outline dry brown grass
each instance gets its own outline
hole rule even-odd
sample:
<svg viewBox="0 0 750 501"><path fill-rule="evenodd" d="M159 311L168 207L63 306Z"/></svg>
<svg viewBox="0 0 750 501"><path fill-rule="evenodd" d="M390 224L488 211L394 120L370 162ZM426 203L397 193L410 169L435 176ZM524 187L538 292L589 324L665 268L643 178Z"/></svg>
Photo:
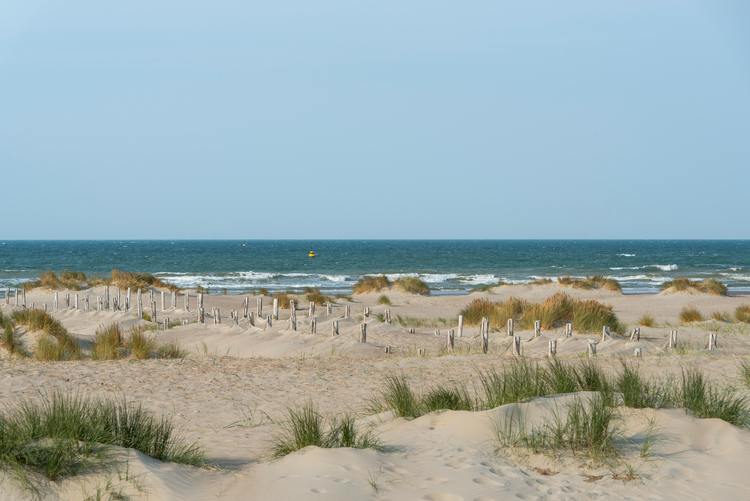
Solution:
<svg viewBox="0 0 750 501"><path fill-rule="evenodd" d="M175 285L167 283L156 277L147 273L129 272L113 269L111 275L110 284L122 288L126 288L130 287L134 289L164 288L173 291L180 290Z"/></svg>
<svg viewBox="0 0 750 501"><path fill-rule="evenodd" d="M279 307L284 309L289 308L290 304L290 300L294 299L293 298L293 297L286 293L273 293L272 298L278 299Z"/></svg>
<svg viewBox="0 0 750 501"><path fill-rule="evenodd" d="M68 332L61 323L46 312L38 309L26 309L13 312L12 318L17 324L26 326L31 331L40 331L46 334L39 339L35 353L36 358L43 360L52 360L56 361L80 359L81 354L79 344Z"/></svg>
<svg viewBox="0 0 750 501"><path fill-rule="evenodd" d="M741 322L750 323L750 305L741 305L736 308L735 312L735 316L736 320Z"/></svg>
<svg viewBox="0 0 750 501"><path fill-rule="evenodd" d="M364 276L355 283L353 287L353 294L362 294L370 292L378 292L391 286L391 283L386 276L382 275L377 276Z"/></svg>
<svg viewBox="0 0 750 501"><path fill-rule="evenodd" d="M27 290L42 287L57 290L64 289L79 290L101 285L111 285L123 288L131 287L135 289L164 288L174 291L180 290L175 286L165 282L150 274L129 272L113 269L110 277L88 277L84 272L64 271L58 275L52 271L43 272L37 280L25 283L23 287Z"/></svg>
<svg viewBox="0 0 750 501"><path fill-rule="evenodd" d="M606 325L614 332L623 333L624 327L619 321L611 306L602 304L594 300L577 300L563 293L557 293L547 298L541 303L533 303L514 297L502 302L492 302L486 299L475 299L461 312L467 325L478 324L482 317L487 317L492 325L496 327L501 327L505 325L508 319L513 318L519 327L524 329L531 328L535 320L540 320L543 328L548 329L560 327L568 322L572 322L575 330L583 332L596 332Z"/></svg>
<svg viewBox="0 0 750 501"><path fill-rule="evenodd" d="M91 358L95 360L115 360L121 358L125 355L122 333L117 323L113 323L109 325L100 327L96 330L95 337L91 350Z"/></svg>
<svg viewBox="0 0 750 501"><path fill-rule="evenodd" d="M408 293L422 295L430 295L430 289L424 281L416 277L402 277L394 281L394 286Z"/></svg>
<svg viewBox="0 0 750 501"><path fill-rule="evenodd" d="M715 295L726 296L728 291L726 286L717 280L712 278L701 280L691 280L685 277L680 277L662 284L661 290L673 292L678 291L692 291Z"/></svg>
<svg viewBox="0 0 750 501"><path fill-rule="evenodd" d="M639 326L650 327L654 327L656 323L654 317L649 314L643 314L638 321Z"/></svg>
<svg viewBox="0 0 750 501"><path fill-rule="evenodd" d="M679 316L680 322L685 324L695 322L703 321L704 319L703 315L696 308L687 306L680 311Z"/></svg>
<svg viewBox="0 0 750 501"><path fill-rule="evenodd" d="M576 278L568 276L564 276L562 277L558 277L558 282L560 285L583 289L602 289L620 292L622 291L620 284L616 280L599 276L592 276L585 278Z"/></svg>

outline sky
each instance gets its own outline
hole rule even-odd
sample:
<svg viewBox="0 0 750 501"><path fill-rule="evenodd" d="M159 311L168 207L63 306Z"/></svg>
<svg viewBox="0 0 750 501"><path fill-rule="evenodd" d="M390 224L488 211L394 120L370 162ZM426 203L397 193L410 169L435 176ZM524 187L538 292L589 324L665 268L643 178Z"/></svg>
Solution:
<svg viewBox="0 0 750 501"><path fill-rule="evenodd" d="M132 0L127 2L3 0L0 13L0 239L227 238L750 238L750 2L717 0L525 1L246 1Z"/></svg>

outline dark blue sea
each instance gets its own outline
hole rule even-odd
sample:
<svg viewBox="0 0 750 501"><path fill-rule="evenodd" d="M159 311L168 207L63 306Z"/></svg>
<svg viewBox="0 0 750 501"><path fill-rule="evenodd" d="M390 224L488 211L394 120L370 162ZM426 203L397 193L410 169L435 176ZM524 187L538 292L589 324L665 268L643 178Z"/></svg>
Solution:
<svg viewBox="0 0 750 501"><path fill-rule="evenodd" d="M729 286L731 292L750 292L750 241L646 240L534 240L435 240L324 240L320 241L182 240L170 241L119 240L115 241L0 241L0 287L10 286L32 279L45 270L73 270L103 275L115 268L153 273L180 286L204 286L215 292L239 293L258 288L280 290L318 287L327 292L347 292L361 275L384 273L390 276L419 275L438 294L464 293L473 287L498 281L522 283L541 277L602 275L618 279L626 293L655 293L663 282L677 276L696 278L714 277ZM315 250L318 257L308 257L308 250Z"/></svg>

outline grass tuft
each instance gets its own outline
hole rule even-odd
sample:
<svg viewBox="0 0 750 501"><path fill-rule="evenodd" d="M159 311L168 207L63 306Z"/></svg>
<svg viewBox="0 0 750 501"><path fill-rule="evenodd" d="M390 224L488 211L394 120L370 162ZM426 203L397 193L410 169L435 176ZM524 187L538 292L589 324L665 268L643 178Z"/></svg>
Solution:
<svg viewBox="0 0 750 501"><path fill-rule="evenodd" d="M736 308L735 313L735 317L737 321L746 323L750 323L750 305L741 305Z"/></svg>
<svg viewBox="0 0 750 501"><path fill-rule="evenodd" d="M386 383L382 393L382 400L386 408L391 409L398 417L414 418L422 415L422 410L417 397L403 376L387 376Z"/></svg>
<svg viewBox="0 0 750 501"><path fill-rule="evenodd" d="M332 420L328 430L324 431L325 421L321 415L311 402L309 402L297 409L292 408L288 409L288 418L282 425L282 430L274 439L272 454L274 458L279 458L306 447L311 446L326 448L336 448L343 447L380 449L381 445L375 436L369 432L361 434L356 426L354 418L348 415L339 420Z"/></svg>
<svg viewBox="0 0 750 501"><path fill-rule="evenodd" d="M385 305L391 305L392 303L391 301L387 295L381 295L378 299L378 304Z"/></svg>
<svg viewBox="0 0 750 501"><path fill-rule="evenodd" d="M166 359L181 359L187 357L187 352L180 347L176 342L171 342L159 346L156 352L157 358Z"/></svg>
<svg viewBox="0 0 750 501"><path fill-rule="evenodd" d="M572 322L575 330L582 332L599 332L604 325L610 326L611 331L621 333L626 329L620 322L611 306L602 304L594 300L581 300L575 299L563 293L557 293L547 298L541 303L532 303L518 298L512 297L502 302L492 302L483 298L476 298L464 308L461 312L467 325L477 325L483 317L487 317L491 325L498 326L504 326L509 318L513 318L520 328L531 328L535 320L541 320L542 328L549 329L560 327L568 322Z"/></svg>
<svg viewBox="0 0 750 501"><path fill-rule="evenodd" d="M135 326L130 330L127 345L133 357L140 360L150 358L156 350L156 344L154 338L148 335L141 326Z"/></svg>
<svg viewBox="0 0 750 501"><path fill-rule="evenodd" d="M394 286L405 292L412 294L425 295L430 295L430 289L424 281L417 277L402 277L394 281Z"/></svg>
<svg viewBox="0 0 750 501"><path fill-rule="evenodd" d="M335 298L325 295L321 293L320 289L316 288L311 288L309 287L304 289L306 296L307 301L317 303L315 304L321 305L331 301L331 303L335 302Z"/></svg>
<svg viewBox="0 0 750 501"><path fill-rule="evenodd" d="M652 315L648 314L643 314L638 321L639 326L650 327L654 327L656 323L654 318Z"/></svg>
<svg viewBox="0 0 750 501"><path fill-rule="evenodd" d="M378 292L391 286L391 283L386 276L382 275L377 276L363 276L353 285L353 294L362 294L370 292Z"/></svg>
<svg viewBox="0 0 750 501"><path fill-rule="evenodd" d="M44 335L39 338L35 352L36 359L48 361L78 360L81 356L81 351L78 342L67 331L62 324L46 312L38 309L15 310L12 315L12 320L18 324L26 326L29 331L41 331Z"/></svg>
<svg viewBox="0 0 750 501"><path fill-rule="evenodd" d="M700 280L691 280L685 277L680 277L664 283L661 287L661 291L692 291L724 296L726 296L728 291L726 286L717 280L712 278Z"/></svg>
<svg viewBox="0 0 750 501"><path fill-rule="evenodd" d="M596 275L583 278L576 278L568 276L558 277L558 282L560 285L583 289L602 289L621 292L621 287L617 280Z"/></svg>
<svg viewBox="0 0 750 501"><path fill-rule="evenodd" d="M679 314L679 319L681 323L686 324L694 322L704 321L703 315L694 307L684 307Z"/></svg>
<svg viewBox="0 0 750 501"><path fill-rule="evenodd" d="M97 360L115 360L121 358L124 354L123 337L119 326L116 322L107 326L99 327L96 331L94 341L92 345L91 354L92 359Z"/></svg>
<svg viewBox="0 0 750 501"><path fill-rule="evenodd" d="M746 398L742 396L738 396L729 388L719 389L710 384L699 370L692 369L683 371L681 389L680 387L681 406L698 418L718 418L737 426L746 427L750 424L750 407Z"/></svg>

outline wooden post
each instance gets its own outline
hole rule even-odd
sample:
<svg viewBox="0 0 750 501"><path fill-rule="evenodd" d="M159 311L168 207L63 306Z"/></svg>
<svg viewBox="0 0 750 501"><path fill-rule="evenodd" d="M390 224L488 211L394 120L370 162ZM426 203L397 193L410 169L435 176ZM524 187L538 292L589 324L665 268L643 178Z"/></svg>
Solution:
<svg viewBox="0 0 750 501"><path fill-rule="evenodd" d="M11 288L7 287L5 289L5 304L8 305L9 303L10 289Z"/></svg>
<svg viewBox="0 0 750 501"><path fill-rule="evenodd" d="M161 300L161 311L165 311L165 292L163 291L160 292Z"/></svg>
<svg viewBox="0 0 750 501"><path fill-rule="evenodd" d="M463 315L458 315L458 329L457 327L458 332L458 336L459 338L463 337L464 318Z"/></svg>
<svg viewBox="0 0 750 501"><path fill-rule="evenodd" d="M344 319L349 319L350 317L350 305L345 305L344 315Z"/></svg>
<svg viewBox="0 0 750 501"><path fill-rule="evenodd" d="M314 317L313 316L310 322L311 334L316 334L317 321L318 320Z"/></svg>
<svg viewBox="0 0 750 501"><path fill-rule="evenodd" d="M70 308L70 293L66 293L65 297L66 307L66 308Z"/></svg>
<svg viewBox="0 0 750 501"><path fill-rule="evenodd" d="M508 318L506 328L508 336L514 336L514 323L513 318Z"/></svg>
<svg viewBox="0 0 750 501"><path fill-rule="evenodd" d="M297 327L296 316L296 305L294 300L290 300L290 320L289 318L290 325L290 329L296 331Z"/></svg>
<svg viewBox="0 0 750 501"><path fill-rule="evenodd" d="M485 355L488 351L489 333L489 320L485 317L482 318L481 335L482 350Z"/></svg>
<svg viewBox="0 0 750 501"><path fill-rule="evenodd" d="M54 310L58 310L58 306L59 296L57 291L54 292L53 304L53 308Z"/></svg>
<svg viewBox="0 0 750 501"><path fill-rule="evenodd" d="M74 306L77 311L79 308L79 296L77 292L74 296Z"/></svg>
<svg viewBox="0 0 750 501"><path fill-rule="evenodd" d="M417 355L421 357L425 356L426 352L424 348L418 348L417 353L419 354Z"/></svg>
<svg viewBox="0 0 750 501"><path fill-rule="evenodd" d="M634 350L634 357L639 358L643 357L642 356L642 348L640 347L636 347Z"/></svg>
<svg viewBox="0 0 750 501"><path fill-rule="evenodd" d="M708 336L708 345L707 347L708 351L712 351L716 350L718 346L717 343L717 334L715 333L709 333Z"/></svg>
<svg viewBox="0 0 750 501"><path fill-rule="evenodd" d="M332 336L338 336L339 334L339 321L337 320L333 320L332 325Z"/></svg>
<svg viewBox="0 0 750 501"><path fill-rule="evenodd" d="M190 311L189 306L189 293L187 290L184 294L184 307L185 311Z"/></svg>
<svg viewBox="0 0 750 501"><path fill-rule="evenodd" d="M408 330L408 333L411 334L415 334L415 329L414 327L410 327Z"/></svg>
<svg viewBox="0 0 750 501"><path fill-rule="evenodd" d="M309 302L308 311L308 315L307 313L308 318L311 318L315 316L315 303L312 301Z"/></svg>
<svg viewBox="0 0 750 501"><path fill-rule="evenodd" d="M18 288L15 288L14 293L15 302L15 306L19 306L19 292Z"/></svg>
<svg viewBox="0 0 750 501"><path fill-rule="evenodd" d="M390 324L391 322L391 313L389 308L386 308L384 311L384 317L385 323Z"/></svg>
<svg viewBox="0 0 750 501"><path fill-rule="evenodd" d="M205 312L204 308L200 307L202 308L198 308L198 322L202 324L205 323Z"/></svg>
<svg viewBox="0 0 750 501"><path fill-rule="evenodd" d="M522 354L521 337L519 336L515 336L514 334L513 339L513 354L520 357Z"/></svg>
<svg viewBox="0 0 750 501"><path fill-rule="evenodd" d="M129 287L127 288L126 301L126 309L128 312L131 308L131 288Z"/></svg>
<svg viewBox="0 0 750 501"><path fill-rule="evenodd" d="M548 342L548 356L550 357L554 357L556 356L557 346L557 340L555 339L550 339Z"/></svg>
<svg viewBox="0 0 750 501"><path fill-rule="evenodd" d="M672 349L676 348L677 342L677 331L678 330L674 329L670 331L668 344L668 348Z"/></svg>
<svg viewBox="0 0 750 501"><path fill-rule="evenodd" d="M274 319L278 319L279 317L279 301L277 297L274 297L273 300L272 311L272 315Z"/></svg>
<svg viewBox="0 0 750 501"><path fill-rule="evenodd" d="M139 319L143 319L143 311L142 298L141 291L142 290L138 289L136 295L137 309L138 317Z"/></svg>
<svg viewBox="0 0 750 501"><path fill-rule="evenodd" d="M439 337L440 335L440 331L439 329L435 329L434 331L434 335L435 337Z"/></svg>
<svg viewBox="0 0 750 501"><path fill-rule="evenodd" d="M26 290L24 287L22 290L23 305L21 305L25 308L27 303L26 302Z"/></svg>
<svg viewBox="0 0 750 501"><path fill-rule="evenodd" d="M171 307L172 309L176 309L177 305L177 293L176 291L172 291L171 294ZM201 305L199 305L199 308L203 306Z"/></svg>
<svg viewBox="0 0 750 501"><path fill-rule="evenodd" d="M370 310L368 306L365 306L364 308L363 315L365 318L369 318L370 314Z"/></svg>
<svg viewBox="0 0 750 501"><path fill-rule="evenodd" d="M569 322L565 324L565 336L568 337L572 337L573 333L573 324Z"/></svg>
<svg viewBox="0 0 750 501"><path fill-rule="evenodd" d="M258 296L256 299L256 313L258 316L262 316L262 311L263 307L262 300L262 296Z"/></svg>
<svg viewBox="0 0 750 501"><path fill-rule="evenodd" d="M602 334L601 341L603 342L607 340L611 339L610 330L609 332L609 327L605 325L605 326L602 327Z"/></svg>
<svg viewBox="0 0 750 501"><path fill-rule="evenodd" d="M272 315L267 315L266 318L266 328L271 328L272 326Z"/></svg>
<svg viewBox="0 0 750 501"><path fill-rule="evenodd" d="M392 352L392 347L390 345L386 345L384 348L384 353L387 354L391 354Z"/></svg>
<svg viewBox="0 0 750 501"><path fill-rule="evenodd" d="M102 309L102 298L101 296L97 296L96 301L96 307L97 311L101 311Z"/></svg>
<svg viewBox="0 0 750 501"><path fill-rule="evenodd" d="M360 324L360 333L359 342L362 343L366 343L367 329L367 324L363 322L363 323Z"/></svg>
<svg viewBox="0 0 750 501"><path fill-rule="evenodd" d="M326 315L330 316L332 313L332 305L329 300L329 302L326 302Z"/></svg>
<svg viewBox="0 0 750 501"><path fill-rule="evenodd" d="M448 332L448 346L451 352L455 351L454 350L455 344L455 331L451 328Z"/></svg>
<svg viewBox="0 0 750 501"><path fill-rule="evenodd" d="M534 325L534 337L538 337L541 336L541 321L539 320L535 320Z"/></svg>
<svg viewBox="0 0 750 501"><path fill-rule="evenodd" d="M588 357L592 357L596 356L596 350L597 342L593 341L594 340L589 340L588 343Z"/></svg>
<svg viewBox="0 0 750 501"><path fill-rule="evenodd" d="M121 291L118 285L117 290L117 306L118 310L121 309L122 302L121 301Z"/></svg>
<svg viewBox="0 0 750 501"><path fill-rule="evenodd" d="M109 286L107 285L105 286L104 297L104 309L109 309L110 307L110 293Z"/></svg>
<svg viewBox="0 0 750 501"><path fill-rule="evenodd" d="M151 320L156 323L158 323L157 316L157 312L156 301L152 299L151 303L152 315L151 313L152 318Z"/></svg>
<svg viewBox="0 0 750 501"><path fill-rule="evenodd" d="M243 318L248 318L249 314L249 297L246 296L243 301Z"/></svg>

